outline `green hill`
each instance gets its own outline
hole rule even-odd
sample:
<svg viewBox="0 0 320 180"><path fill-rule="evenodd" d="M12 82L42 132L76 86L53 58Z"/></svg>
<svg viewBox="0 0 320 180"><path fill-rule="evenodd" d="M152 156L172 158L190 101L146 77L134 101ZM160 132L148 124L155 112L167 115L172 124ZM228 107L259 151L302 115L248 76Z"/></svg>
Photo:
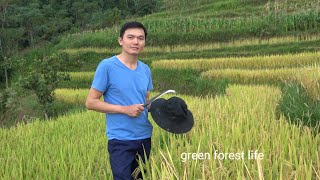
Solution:
<svg viewBox="0 0 320 180"><path fill-rule="evenodd" d="M207 1L209 0L187 1L170 1L164 0L160 11L149 15L123 20L122 22L133 20L141 21L147 27L149 34L147 41L147 48L154 49L158 49L158 51L149 52L142 53L141 58L145 60L188 58L202 58L240 56L252 56L262 54L266 55L275 54L299 53L307 51L316 51L320 49L319 41L320 39L320 13L319 9L320 5L319 1L296 0L288 2L270 1L227 0ZM86 61L94 59L100 59L104 57L119 53L119 46L117 42L118 33L120 26L116 25L111 28L66 35L62 37L58 43L53 47L54 51L59 50L79 49L76 57ZM89 48L105 48L109 53L100 53L93 51L85 51L81 48ZM213 48L208 48L195 52L193 50L204 44L215 47ZM182 51L176 51L179 47L189 45L190 47ZM262 43L240 43L247 40L258 41ZM269 43L269 39L278 38L277 42ZM170 54L163 51L168 48L171 49ZM238 43L237 48L228 44ZM85 71L93 69L89 65L89 69L80 69ZM288 38L296 40L287 41Z"/></svg>
<svg viewBox="0 0 320 180"><path fill-rule="evenodd" d="M150 34L148 41L148 45L155 46L164 46L169 45L174 46L180 44L189 44L215 42L226 42L246 38L269 38L275 36L282 36L289 35L298 36L302 34L318 33L320 28L319 2L300 1L284 2L280 3L277 1L247 1L243 0L211 1L164 1L162 11L142 17L133 19L143 22L147 27ZM108 29L92 32L84 32L63 37L61 41L56 47L59 48L76 48L93 46L94 47L101 47L112 48L117 47L116 39L119 27L115 25L115 28Z"/></svg>
<svg viewBox="0 0 320 180"><path fill-rule="evenodd" d="M237 18L241 17L262 16L272 13L297 13L312 9L319 10L319 2L315 0L292 0L288 1L266 0L204 0L197 0L193 1L189 0L181 1L173 1L165 0L164 5L161 12L157 12L147 16L149 18L163 18L174 19L178 16L182 17L203 18Z"/></svg>

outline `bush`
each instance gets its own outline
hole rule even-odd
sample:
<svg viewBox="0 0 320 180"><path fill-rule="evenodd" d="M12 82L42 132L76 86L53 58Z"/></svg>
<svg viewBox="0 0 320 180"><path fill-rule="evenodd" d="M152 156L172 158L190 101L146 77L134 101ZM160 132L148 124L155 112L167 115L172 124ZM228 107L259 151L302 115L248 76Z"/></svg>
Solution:
<svg viewBox="0 0 320 180"><path fill-rule="evenodd" d="M320 122L320 101L315 101L310 98L307 93L305 89L299 85L295 84L288 84L283 87L282 88L282 92L283 94L278 106L277 107L277 112L282 114L288 119L294 123L301 123L308 126L313 127L317 126Z"/></svg>
<svg viewBox="0 0 320 180"><path fill-rule="evenodd" d="M19 112L21 108L21 105L19 97L18 92L12 88L8 88L0 92L0 127L9 126L15 123L17 119Z"/></svg>
<svg viewBox="0 0 320 180"><path fill-rule="evenodd" d="M172 89L176 90L180 94L185 94L199 96L224 94L226 89L228 85L228 81L224 79L220 80L205 80L200 77L200 71L192 70L188 69L184 70L177 70L159 69L157 68L152 70L153 82L155 91L163 91L168 89Z"/></svg>

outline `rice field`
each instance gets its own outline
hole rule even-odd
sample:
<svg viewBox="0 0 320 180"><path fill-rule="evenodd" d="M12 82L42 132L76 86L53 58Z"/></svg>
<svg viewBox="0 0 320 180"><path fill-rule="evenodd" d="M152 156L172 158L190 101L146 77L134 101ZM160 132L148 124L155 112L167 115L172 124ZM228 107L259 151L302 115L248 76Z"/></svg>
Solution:
<svg viewBox="0 0 320 180"><path fill-rule="evenodd" d="M234 39L253 38L279 36L298 34L302 32L307 32L311 33L318 32L319 26L319 1L312 2L312 7L300 8L304 5L299 5L299 8L295 7L289 11L290 7L285 10L279 9L279 5L272 6L278 3L256 2L237 0L230 1L214 3L210 6L215 8L201 14L201 9L194 9L198 13L186 11L179 15L174 9L174 15L164 12L141 18L134 19L142 22L147 28L150 35L148 38L148 44L152 46L173 46L181 44L210 43L215 41L222 42L231 41ZM112 28L90 31L72 34L62 37L61 41L55 47L58 49L92 47L107 47L112 49L118 46L117 39L119 32L119 25ZM257 4L266 4L267 7L260 6ZM238 12L233 11L238 7ZM294 2L292 6L298 6ZM223 10L217 14L215 12ZM179 31L176 30L179 26Z"/></svg>
<svg viewBox="0 0 320 180"><path fill-rule="evenodd" d="M261 38L250 38L246 39L234 40L230 42L216 42L196 44L187 44L183 45L181 44L174 46L145 46L143 53L165 52L169 53L170 52L188 52L192 51L195 52L199 52L207 50L212 50L222 48L227 48L247 46L262 45L271 45L287 43L304 42L320 40L320 35L302 35L298 36L285 36L281 37ZM77 49L68 48L60 50L61 52L65 52L70 54L74 54L82 52L92 52L101 54L110 53L115 54L121 52L120 47L111 48L89 47L84 47L80 48L75 48Z"/></svg>
<svg viewBox="0 0 320 180"><path fill-rule="evenodd" d="M320 63L320 52L279 55L264 56L242 57L217 58L207 59L163 60L152 62L152 68L173 69L192 69L201 71L201 78L214 80L227 79L232 83L241 84L259 84L280 85L292 82L300 84L305 88L312 99L316 100L320 100L320 71L319 67ZM94 75L94 72L71 72L72 83L77 84L90 88L90 84Z"/></svg>
<svg viewBox="0 0 320 180"><path fill-rule="evenodd" d="M253 70L233 69L215 70L211 70L201 73L201 77L207 79L216 79L214 80L223 79L228 79L231 83L238 84L261 84L278 85L290 83L295 83L300 84L304 87L311 98L315 100L320 100L320 71L319 67L310 67L308 68L291 68L273 69Z"/></svg>
<svg viewBox="0 0 320 180"><path fill-rule="evenodd" d="M319 179L320 165L320 136L307 127L291 124L282 117L276 117L275 108L282 94L278 88L266 86L253 86L233 85L228 88L225 96L214 97L195 97L180 95L187 103L194 116L195 124L193 128L189 133L182 135L174 135L161 129L150 119L154 127L152 142L152 153L148 164L144 165L147 171L144 175L146 179L290 179ZM111 175L106 146L107 140L105 136L105 120L103 114L89 111L59 117L55 120L47 121L37 121L27 124L21 124L14 128L8 129L0 129L1 140L0 145L0 179L111 179ZM58 98L63 98L67 101L82 104L86 96L86 90L71 90L62 89L55 92ZM236 158L225 153L243 155ZM201 156L202 152L207 156ZM195 155L186 154L191 153Z"/></svg>
<svg viewBox="0 0 320 180"><path fill-rule="evenodd" d="M263 69L270 68L268 69L283 68L296 67L315 66L319 66L320 62L320 52L317 52L293 54L279 55L262 56L244 57L215 58L207 59L188 59L166 60L162 60L152 63L153 68L178 69L193 69L198 70L223 69Z"/></svg>
<svg viewBox="0 0 320 180"><path fill-rule="evenodd" d="M73 104L84 105L86 100L86 96L88 95L88 90L90 89L75 89L63 88L61 89L57 89L55 92L55 97L60 100L66 102L64 103ZM73 93L70 93L71 92Z"/></svg>
<svg viewBox="0 0 320 180"><path fill-rule="evenodd" d="M70 72L71 78L72 81L77 82L87 82L91 83L93 79L94 75L94 72Z"/></svg>
<svg viewBox="0 0 320 180"><path fill-rule="evenodd" d="M305 87L311 85L315 97L319 97L319 89L314 89L314 82L319 83L319 52L293 55L282 55L245 58L212 59L212 61L222 61L231 67L227 68L215 67L211 65L202 65L202 78L231 78L236 83L227 88L225 95L197 97L179 94L187 103L194 116L195 124L193 128L189 133L182 135L174 135L159 128L149 115L150 120L154 127L150 160L145 164L140 164L147 171L143 174L146 179L274 179L320 179L320 136L318 132L319 126L312 128L298 124L293 124L282 115L277 114L276 108L281 98L281 92L279 87L266 85L256 85L260 83L272 84L279 82L297 81L304 82ZM107 139L105 135L105 118L103 114L91 111L83 111L78 113L62 116L49 121L38 120L9 129L0 129L0 179L112 179L111 169L108 161L107 144ZM88 92L88 89L59 89L55 91L55 97L64 103L83 105ZM94 72L72 72L71 76L74 82L91 82ZM233 63L228 62L237 62L253 61L245 65L248 69L243 68L231 69ZM286 61L288 67L279 68L282 61ZM193 60L181 60L192 68L188 61L197 64ZM273 68L255 68L259 66L268 65ZM159 68L157 60L152 68ZM309 61L300 68L299 64ZM168 68L171 61L165 61ZM152 92L151 96L155 96L156 92ZM296 60L293 64L288 62Z"/></svg>
<svg viewBox="0 0 320 180"><path fill-rule="evenodd" d="M183 94L176 94L185 100L193 114L195 123L191 131L182 135L171 134L158 127L149 114L149 118L154 127L150 160L145 164L139 163L146 171L143 179L158 180L235 179L320 179L320 126L310 127L290 121L285 114L278 113L277 108L283 97L281 86L294 81L302 86L315 103L320 103L320 38L319 29L320 21L320 0L264 1L232 0L228 1L188 0L178 1L164 0L166 10L136 19L146 25L149 33L147 45L143 53L148 54L152 69L179 70L193 70L200 73L199 79L189 81L206 80L210 81L227 79L231 82L223 95L211 96L190 96ZM48 120L37 119L31 122L23 123L8 129L0 128L0 180L18 179L112 179L107 146L105 115L94 111L82 110ZM86 60L84 71L90 71L91 65L95 63L96 57L108 54L118 54L121 50L117 42L119 28L117 24L112 28L81 32L62 36L59 42L53 45L55 50L65 53L77 61ZM55 98L68 105L77 104L83 107L95 72L71 72L71 81L67 82L55 91ZM207 56L208 54L217 52L216 56ZM151 97L155 96L158 92L152 92ZM173 57L160 56L164 54Z"/></svg>

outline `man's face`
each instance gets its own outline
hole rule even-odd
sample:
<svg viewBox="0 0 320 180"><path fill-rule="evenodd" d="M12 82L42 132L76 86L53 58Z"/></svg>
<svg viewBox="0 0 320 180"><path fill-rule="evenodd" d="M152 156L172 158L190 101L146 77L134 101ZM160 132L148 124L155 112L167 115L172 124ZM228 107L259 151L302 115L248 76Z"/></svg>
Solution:
<svg viewBox="0 0 320 180"><path fill-rule="evenodd" d="M121 45L124 52L131 55L138 55L143 49L145 45L145 34L143 29L139 28L130 28L126 30L122 39L120 36L118 40L120 45Z"/></svg>

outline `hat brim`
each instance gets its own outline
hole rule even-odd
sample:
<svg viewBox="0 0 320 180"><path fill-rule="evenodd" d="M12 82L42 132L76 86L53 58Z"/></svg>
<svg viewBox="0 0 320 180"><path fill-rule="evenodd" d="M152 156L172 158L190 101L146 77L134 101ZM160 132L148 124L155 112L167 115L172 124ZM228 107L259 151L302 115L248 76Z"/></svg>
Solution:
<svg viewBox="0 0 320 180"><path fill-rule="evenodd" d="M150 111L152 117L158 126L167 131L172 133L179 134L185 133L191 130L194 124L194 121L193 116L190 110L188 110L187 115L187 117L178 121L172 121L168 114L164 111L163 110L162 106L164 105L166 100L162 98L160 98L153 102L152 102Z"/></svg>

